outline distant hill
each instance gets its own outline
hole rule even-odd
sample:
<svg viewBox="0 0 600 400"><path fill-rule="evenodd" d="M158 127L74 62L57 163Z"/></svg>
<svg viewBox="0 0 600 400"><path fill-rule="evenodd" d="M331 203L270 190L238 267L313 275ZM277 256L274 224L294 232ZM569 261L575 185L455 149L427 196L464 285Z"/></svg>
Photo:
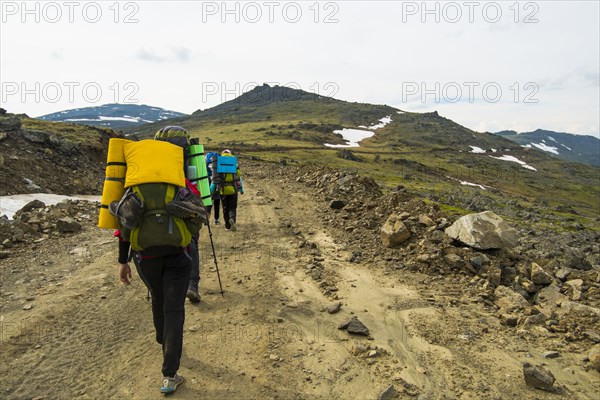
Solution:
<svg viewBox="0 0 600 400"><path fill-rule="evenodd" d="M566 161L580 162L596 166L600 166L600 139L592 136L577 135L538 129L532 132L527 132L519 133L509 130L494 133L511 140L523 146L534 148Z"/></svg>
<svg viewBox="0 0 600 400"><path fill-rule="evenodd" d="M88 107L62 111L38 117L37 119L56 122L68 122L100 127L106 127L114 129L121 129L130 128L149 123L187 116L187 114L168 110L162 108L145 105L129 104L118 104L107 104L95 107Z"/></svg>

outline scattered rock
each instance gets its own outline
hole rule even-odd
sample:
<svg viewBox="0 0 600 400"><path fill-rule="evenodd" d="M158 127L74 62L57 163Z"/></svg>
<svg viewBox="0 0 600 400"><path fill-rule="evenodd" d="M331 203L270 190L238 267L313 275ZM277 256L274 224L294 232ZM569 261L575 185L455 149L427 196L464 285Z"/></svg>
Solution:
<svg viewBox="0 0 600 400"><path fill-rule="evenodd" d="M600 334L597 333L593 331L584 331L583 334L583 336L591 340L592 342L596 343L600 343Z"/></svg>
<svg viewBox="0 0 600 400"><path fill-rule="evenodd" d="M593 368L599 372L600 372L600 344L596 344L591 350L588 357L591 364Z"/></svg>
<svg viewBox="0 0 600 400"><path fill-rule="evenodd" d="M553 391L553 385L555 381L555 378L551 372L542 367L537 367L527 362L523 363L523 373L525 381L527 385L535 388L544 390L549 391Z"/></svg>
<svg viewBox="0 0 600 400"><path fill-rule="evenodd" d="M16 131L20 129L21 127L21 120L18 118L14 116L9 116L11 117L5 117L0 119L0 130L5 131Z"/></svg>
<svg viewBox="0 0 600 400"><path fill-rule="evenodd" d="M582 270L586 271L592 269L592 265L586 258L586 254L579 249L569 249L569 254L565 263L565 267L573 269Z"/></svg>
<svg viewBox="0 0 600 400"><path fill-rule="evenodd" d="M516 327L518 322L518 317L514 315L508 314L502 314L501 317L501 323L504 325L511 327Z"/></svg>
<svg viewBox="0 0 600 400"><path fill-rule="evenodd" d="M31 201L21 208L20 213L30 212L31 211L35 209L42 209L46 207L45 203L39 200L34 200L32 201Z"/></svg>
<svg viewBox="0 0 600 400"><path fill-rule="evenodd" d="M526 279L524 279L521 283L522 288L529 294L533 295L534 294L538 292L541 288L541 287L536 285L532 282Z"/></svg>
<svg viewBox="0 0 600 400"><path fill-rule="evenodd" d="M402 221L398 215L391 215L388 219L383 226L381 230L381 235L382 241L384 246L390 248L396 247L398 246L410 238L410 232L406 226Z"/></svg>
<svg viewBox="0 0 600 400"><path fill-rule="evenodd" d="M428 227L435 226L436 224L429 216L422 214L418 216L418 219L419 223Z"/></svg>
<svg viewBox="0 0 600 400"><path fill-rule="evenodd" d="M334 200L330 202L329 206L330 208L335 210L339 210L345 207L346 206L346 202L342 200Z"/></svg>
<svg viewBox="0 0 600 400"><path fill-rule="evenodd" d="M499 266L495 265L493 265L488 268L487 276L488 274L488 281L495 287L499 286L502 278L502 270Z"/></svg>
<svg viewBox="0 0 600 400"><path fill-rule="evenodd" d="M356 356L366 353L368 350L368 348L360 343L356 342L352 345L351 353Z"/></svg>
<svg viewBox="0 0 600 400"><path fill-rule="evenodd" d="M547 286L553 282L551 275L546 272L541 266L534 262L531 266L531 280L534 284L543 286Z"/></svg>
<svg viewBox="0 0 600 400"><path fill-rule="evenodd" d="M541 290L535 295L534 300L535 302L545 308L545 309L552 310L558 307L564 301L569 300L566 296L560 293L560 288L553 284Z"/></svg>
<svg viewBox="0 0 600 400"><path fill-rule="evenodd" d="M342 304L343 303L339 302L335 304L330 306L327 308L327 312L330 314L334 314L340 311Z"/></svg>
<svg viewBox="0 0 600 400"><path fill-rule="evenodd" d="M359 321L357 317L353 317L351 320L345 323L338 326L338 329L346 330L350 333L367 336L371 335L370 334L369 329L360 321Z"/></svg>
<svg viewBox="0 0 600 400"><path fill-rule="evenodd" d="M495 297L494 303L502 310L510 311L517 309L525 309L530 306L526 299L522 296L511 289L507 287L503 286L497 286L494 293Z"/></svg>
<svg viewBox="0 0 600 400"><path fill-rule="evenodd" d="M530 316L528 316L525 320L523 326L526 329L528 329L535 325L542 325L546 320L546 318L544 314L541 313Z"/></svg>
<svg viewBox="0 0 600 400"><path fill-rule="evenodd" d="M29 130L23 129L22 131L21 129L22 135L22 137L26 140L33 143L44 144L48 143L50 135L46 132L35 130Z"/></svg>
<svg viewBox="0 0 600 400"><path fill-rule="evenodd" d="M582 299L583 295L582 287L583 285L583 280L581 279L572 279L574 280L570 280L566 281L565 285L569 287L571 292L570 296L571 300L578 301Z"/></svg>
<svg viewBox="0 0 600 400"><path fill-rule="evenodd" d="M80 223L79 223L74 219L70 217L66 217L59 219L57 222L57 229L62 233L72 233L80 231L82 227Z"/></svg>
<svg viewBox="0 0 600 400"><path fill-rule="evenodd" d="M558 312L559 316L569 316L575 318L585 318L600 319L600 309L591 306L568 300L564 300L560 305Z"/></svg>
<svg viewBox="0 0 600 400"><path fill-rule="evenodd" d="M561 355L560 354L558 351L547 351L543 353L543 357L548 359L552 359L557 358Z"/></svg>
<svg viewBox="0 0 600 400"><path fill-rule="evenodd" d="M461 217L453 224L445 230L445 233L452 238L474 248L483 250L490 249L512 248L518 244L518 237L516 231L497 215L490 211L486 211L478 214L471 214Z"/></svg>
<svg viewBox="0 0 600 400"><path fill-rule="evenodd" d="M555 274L556 278L557 278L564 282L565 281L569 278L568 277L572 272L572 270L568 268L560 268Z"/></svg>
<svg viewBox="0 0 600 400"><path fill-rule="evenodd" d="M444 261L450 265L453 266L458 266L462 265L463 261L461 257L459 255L450 253L445 256L444 257Z"/></svg>
<svg viewBox="0 0 600 400"><path fill-rule="evenodd" d="M478 254L470 259L470 264L477 268L480 268L485 265L489 264L489 259L486 255L482 254Z"/></svg>
<svg viewBox="0 0 600 400"><path fill-rule="evenodd" d="M389 385L379 396L378 400L393 400L396 396L398 392L397 391L394 387L393 385Z"/></svg>
<svg viewBox="0 0 600 400"><path fill-rule="evenodd" d="M32 304L27 304L23 306L22 309L25 310L30 310L34 307L33 306Z"/></svg>

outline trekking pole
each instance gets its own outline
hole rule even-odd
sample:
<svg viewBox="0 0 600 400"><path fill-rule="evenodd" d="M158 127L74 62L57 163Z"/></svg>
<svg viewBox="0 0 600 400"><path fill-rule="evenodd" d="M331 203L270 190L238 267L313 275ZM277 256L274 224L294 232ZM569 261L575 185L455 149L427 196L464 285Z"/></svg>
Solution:
<svg viewBox="0 0 600 400"><path fill-rule="evenodd" d="M224 295L224 291L223 290L219 271L218 266L218 264L215 250L214 245L211 228L210 227L210 218L207 218L207 225L212 251L217 274L220 288L220 292L222 296ZM207 215L211 215L208 212Z"/></svg>

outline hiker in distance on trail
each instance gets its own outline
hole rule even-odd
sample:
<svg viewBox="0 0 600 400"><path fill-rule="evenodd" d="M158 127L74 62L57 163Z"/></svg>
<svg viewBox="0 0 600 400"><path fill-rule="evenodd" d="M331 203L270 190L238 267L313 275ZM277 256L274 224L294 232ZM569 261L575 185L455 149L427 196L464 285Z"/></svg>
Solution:
<svg viewBox="0 0 600 400"><path fill-rule="evenodd" d="M237 231L237 215L238 193L244 195L244 187L237 159L229 149L224 149L220 156L214 155L212 159L212 174L211 193L219 195L223 208L223 215L225 222L225 230Z"/></svg>
<svg viewBox="0 0 600 400"><path fill-rule="evenodd" d="M213 206L207 207L207 212L210 217L211 210L214 206L214 225L220 225L219 215L220 217L220 209L221 203L220 199L220 195L217 191L216 193L211 193L211 195ZM218 153L212 152L206 153L206 160L209 182L212 185L213 177L213 158L218 157Z"/></svg>

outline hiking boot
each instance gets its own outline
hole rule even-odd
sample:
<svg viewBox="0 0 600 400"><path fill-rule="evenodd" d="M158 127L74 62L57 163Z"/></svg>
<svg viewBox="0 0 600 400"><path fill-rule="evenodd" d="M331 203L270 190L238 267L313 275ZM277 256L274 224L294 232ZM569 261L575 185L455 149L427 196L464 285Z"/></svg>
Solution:
<svg viewBox="0 0 600 400"><path fill-rule="evenodd" d="M219 225L220 223L219 219L215 219L214 222L215 225Z"/></svg>
<svg viewBox="0 0 600 400"><path fill-rule="evenodd" d="M231 220L230 218L229 223L231 227L231 230L235 232L237 229L237 227L235 222L232 218Z"/></svg>
<svg viewBox="0 0 600 400"><path fill-rule="evenodd" d="M109 206L109 212L118 218L121 225L127 228L132 229L136 227L143 212L143 202L134 192L128 192L121 200L112 202Z"/></svg>
<svg viewBox="0 0 600 400"><path fill-rule="evenodd" d="M161 392L165 394L171 393L175 392L177 388L184 380L183 376L177 374L176 373L174 377L169 377L167 376L163 377L162 382Z"/></svg>
<svg viewBox="0 0 600 400"><path fill-rule="evenodd" d="M200 206L189 200L178 200L169 202L166 207L168 213L176 217L184 219L196 219L200 222L204 224L208 224L208 220L206 212L204 206Z"/></svg>
<svg viewBox="0 0 600 400"><path fill-rule="evenodd" d="M198 303L201 301L201 297L197 289L189 287L187 291L187 297L190 301L192 303Z"/></svg>

